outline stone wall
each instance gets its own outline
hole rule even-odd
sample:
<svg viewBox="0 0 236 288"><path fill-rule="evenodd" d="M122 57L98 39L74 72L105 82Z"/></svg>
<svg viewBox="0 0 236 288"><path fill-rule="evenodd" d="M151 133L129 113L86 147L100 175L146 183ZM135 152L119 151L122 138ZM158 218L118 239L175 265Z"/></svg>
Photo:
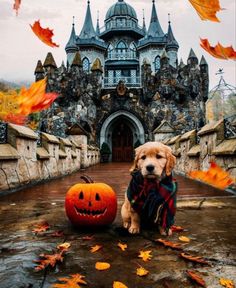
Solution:
<svg viewBox="0 0 236 288"><path fill-rule="evenodd" d="M236 179L236 138L228 139L225 138L225 131L224 120L219 120L221 121L211 123L206 125L198 132L195 130L190 131L182 135L179 135L172 138L165 140L162 142L171 147L173 152L177 159L177 163L175 169L177 173L183 173L186 175L189 171L194 170L208 170L211 161L213 161L230 174L235 181Z"/></svg>
<svg viewBox="0 0 236 288"><path fill-rule="evenodd" d="M87 145L87 136L82 136L66 138L58 138L52 135L45 133L41 133L41 147L37 146L38 135L32 130L26 127L10 124L8 124L7 139L7 144L0 144L0 191L12 190L24 185L39 182L45 180L54 178L69 174L79 170L81 168L85 168L96 164L100 162L100 153L97 147Z"/></svg>

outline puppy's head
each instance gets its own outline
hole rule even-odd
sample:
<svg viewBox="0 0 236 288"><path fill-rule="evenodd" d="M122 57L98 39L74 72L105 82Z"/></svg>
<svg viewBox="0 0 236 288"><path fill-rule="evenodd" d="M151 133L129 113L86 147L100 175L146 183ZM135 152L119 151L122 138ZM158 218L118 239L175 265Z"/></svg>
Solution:
<svg viewBox="0 0 236 288"><path fill-rule="evenodd" d="M135 158L134 163L130 171L132 171L136 169L140 170L143 177L148 178L155 178L160 179L165 177L165 175L169 176L174 167L176 160L175 156L173 156L170 147L167 146L159 142L148 142L135 149Z"/></svg>

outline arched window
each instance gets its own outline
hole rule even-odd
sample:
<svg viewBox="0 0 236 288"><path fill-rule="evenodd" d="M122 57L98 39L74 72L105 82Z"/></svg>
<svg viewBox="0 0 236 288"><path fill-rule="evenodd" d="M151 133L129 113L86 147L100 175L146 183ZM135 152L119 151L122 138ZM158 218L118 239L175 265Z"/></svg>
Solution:
<svg viewBox="0 0 236 288"><path fill-rule="evenodd" d="M160 70L160 65L161 67L160 62L160 56L157 56L155 59L155 64L154 62L155 66L155 70L156 72Z"/></svg>
<svg viewBox="0 0 236 288"><path fill-rule="evenodd" d="M114 48L112 44L109 44L108 49L107 47L108 58L111 59L112 57L113 52Z"/></svg>
<svg viewBox="0 0 236 288"><path fill-rule="evenodd" d="M130 45L130 50L131 58L136 58L136 47L134 43L132 42Z"/></svg>
<svg viewBox="0 0 236 288"><path fill-rule="evenodd" d="M90 63L88 58L86 57L85 57L82 62L83 64L83 70L87 72L91 71L90 70Z"/></svg>
<svg viewBox="0 0 236 288"><path fill-rule="evenodd" d="M116 49L116 58L121 59L125 59L127 55L127 46L125 42L123 41L121 41L117 44Z"/></svg>

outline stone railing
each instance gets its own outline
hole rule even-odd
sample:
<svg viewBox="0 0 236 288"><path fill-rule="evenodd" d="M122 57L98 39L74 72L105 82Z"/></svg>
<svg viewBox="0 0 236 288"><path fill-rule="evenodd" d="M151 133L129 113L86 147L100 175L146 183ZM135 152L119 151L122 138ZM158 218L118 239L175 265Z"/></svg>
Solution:
<svg viewBox="0 0 236 288"><path fill-rule="evenodd" d="M12 190L27 184L39 182L44 180L58 177L72 173L82 168L86 168L100 162L100 152L98 148L87 145L87 136L83 135L74 135L69 138L58 138L52 135L45 133L41 133L41 147L37 146L38 135L32 130L26 127L10 124L8 124L7 131L7 139L6 143L0 145L0 191Z"/></svg>
<svg viewBox="0 0 236 288"><path fill-rule="evenodd" d="M170 139L164 140L163 143L171 147L173 152L177 159L177 163L175 169L177 173L182 173L186 175L189 171L194 170L208 170L211 161L215 162L226 171L230 174L233 179L236 180L236 138L226 139L225 136L225 131L224 120L220 120L220 121L212 123L206 125L198 132L195 130L190 131L182 135L176 136Z"/></svg>

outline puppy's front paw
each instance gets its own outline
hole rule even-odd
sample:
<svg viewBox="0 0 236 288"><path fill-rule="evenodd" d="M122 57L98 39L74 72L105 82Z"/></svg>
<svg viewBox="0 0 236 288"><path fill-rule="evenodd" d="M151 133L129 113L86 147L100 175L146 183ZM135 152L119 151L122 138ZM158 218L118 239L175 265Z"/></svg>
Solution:
<svg viewBox="0 0 236 288"><path fill-rule="evenodd" d="M140 227L136 226L132 226L131 224L131 226L128 231L129 231L130 234L136 234L140 233Z"/></svg>
<svg viewBox="0 0 236 288"><path fill-rule="evenodd" d="M123 222L123 226L125 229L129 229L130 225L130 222Z"/></svg>

